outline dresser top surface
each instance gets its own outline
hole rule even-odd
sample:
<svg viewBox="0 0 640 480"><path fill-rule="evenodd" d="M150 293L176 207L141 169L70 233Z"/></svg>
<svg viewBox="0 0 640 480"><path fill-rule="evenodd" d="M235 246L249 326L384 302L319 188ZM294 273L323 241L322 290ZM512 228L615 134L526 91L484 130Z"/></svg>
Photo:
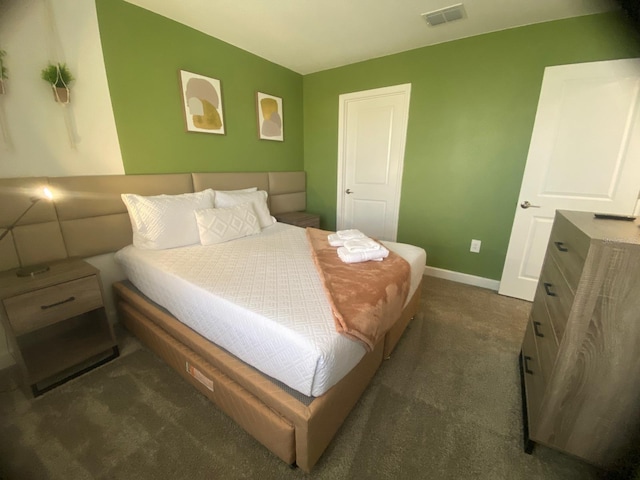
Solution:
<svg viewBox="0 0 640 480"><path fill-rule="evenodd" d="M633 245L640 245L640 218L633 221L605 219L596 219L593 212L583 212L562 210L558 210L557 214L563 216L582 231L593 240L608 241Z"/></svg>

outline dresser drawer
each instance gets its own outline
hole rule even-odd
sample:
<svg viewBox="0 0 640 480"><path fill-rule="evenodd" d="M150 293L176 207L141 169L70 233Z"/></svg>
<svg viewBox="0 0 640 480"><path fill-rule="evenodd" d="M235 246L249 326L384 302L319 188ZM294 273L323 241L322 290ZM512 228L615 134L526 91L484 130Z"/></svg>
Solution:
<svg viewBox="0 0 640 480"><path fill-rule="evenodd" d="M551 256L555 260L567 282L574 293L577 289L586 257L589 249L590 241L579 229L570 223L561 215L557 215L551 232L548 251Z"/></svg>
<svg viewBox="0 0 640 480"><path fill-rule="evenodd" d="M522 357L525 386L525 390L527 402L527 413L528 417L530 434L533 438L537 424L540 409L545 389L545 383L538 359L534 334L531 322L528 322L522 347Z"/></svg>
<svg viewBox="0 0 640 480"><path fill-rule="evenodd" d="M49 287L8 298L3 301L9 321L15 334L20 335L103 306L99 283L96 275L83 278Z"/></svg>
<svg viewBox="0 0 640 480"><path fill-rule="evenodd" d="M538 303L543 302L546 306L551 324L558 344L561 342L574 299L574 295L555 260L551 257L547 256L540 278L536 293L535 302Z"/></svg>
<svg viewBox="0 0 640 480"><path fill-rule="evenodd" d="M546 383L550 381L558 350L558 345L548 313L546 306L544 302L535 302L532 308L529 322L529 326L533 331L540 370Z"/></svg>

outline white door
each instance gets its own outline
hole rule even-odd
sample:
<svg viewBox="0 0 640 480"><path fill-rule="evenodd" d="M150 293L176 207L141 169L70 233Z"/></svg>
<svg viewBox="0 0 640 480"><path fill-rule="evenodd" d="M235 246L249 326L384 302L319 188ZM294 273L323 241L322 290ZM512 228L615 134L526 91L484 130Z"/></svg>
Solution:
<svg viewBox="0 0 640 480"><path fill-rule="evenodd" d="M640 186L640 59L619 60L549 67L545 71L526 165L502 278L499 293L528 300L533 299L556 209L560 209L625 214L633 214Z"/></svg>
<svg viewBox="0 0 640 480"><path fill-rule="evenodd" d="M338 230L356 228L370 236L385 240L396 241L403 166L411 84L395 86L341 95L339 99L339 128L337 221Z"/></svg>

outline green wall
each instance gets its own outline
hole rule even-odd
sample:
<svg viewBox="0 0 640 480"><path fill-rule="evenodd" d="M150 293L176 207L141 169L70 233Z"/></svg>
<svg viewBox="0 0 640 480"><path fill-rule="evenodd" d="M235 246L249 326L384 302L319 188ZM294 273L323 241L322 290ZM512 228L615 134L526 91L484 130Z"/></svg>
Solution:
<svg viewBox="0 0 640 480"><path fill-rule="evenodd" d="M640 56L640 38L617 13L595 15L529 26L436 45L313 74L303 76L212 37L121 0L95 0L112 105L126 174L204 171L264 171L307 170L308 210L322 214L323 228L335 229L337 168L338 100L339 94L410 82L412 87L399 224L398 240L426 248L430 265L494 279L500 279L528 148L543 73L545 66ZM226 135L185 132L178 76L181 69L221 79ZM283 97L285 142L260 141L257 136L255 96L256 90ZM468 252L472 237L483 241L480 255Z"/></svg>
<svg viewBox="0 0 640 480"><path fill-rule="evenodd" d="M640 56L640 39L620 15L615 13L581 17L518 28L423 48L304 76L304 164L308 180L308 210L321 214L324 228L335 229L337 166L338 98L339 94L411 82L412 87L400 210L398 241L415 244L426 249L430 266L496 279L501 277L545 66ZM483 240L481 254L469 253L471 238Z"/></svg>
<svg viewBox="0 0 640 480"><path fill-rule="evenodd" d="M97 13L110 93L125 170L127 174L205 171L282 171L303 169L302 76L287 69L183 25L120 0L96 0ZM226 135L186 132L183 116L178 73L180 69L216 78L221 80ZM255 91L283 97L284 142L258 140Z"/></svg>

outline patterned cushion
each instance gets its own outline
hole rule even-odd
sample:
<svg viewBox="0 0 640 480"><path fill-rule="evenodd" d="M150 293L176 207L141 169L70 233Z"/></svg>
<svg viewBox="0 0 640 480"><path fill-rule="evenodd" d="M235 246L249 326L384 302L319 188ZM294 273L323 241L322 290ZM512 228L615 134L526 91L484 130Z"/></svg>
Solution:
<svg viewBox="0 0 640 480"><path fill-rule="evenodd" d="M214 192L210 188L201 192L172 195L144 196L133 194L122 194L121 197L128 210L133 230L133 243L137 248L156 250L172 248L200 243L199 234L194 214L194 210L210 208L214 206Z"/></svg>
<svg viewBox="0 0 640 480"><path fill-rule="evenodd" d="M251 202L259 219L260 227L263 228L267 227L275 223L273 218L272 218L267 205L267 192L263 191L249 192L234 192L236 193L217 191L215 197L215 208L228 208L242 203Z"/></svg>
<svg viewBox="0 0 640 480"><path fill-rule="evenodd" d="M259 221L252 203L247 202L228 208L214 208L199 210L195 212L196 221L198 226L201 244L206 245L221 243L261 232Z"/></svg>

